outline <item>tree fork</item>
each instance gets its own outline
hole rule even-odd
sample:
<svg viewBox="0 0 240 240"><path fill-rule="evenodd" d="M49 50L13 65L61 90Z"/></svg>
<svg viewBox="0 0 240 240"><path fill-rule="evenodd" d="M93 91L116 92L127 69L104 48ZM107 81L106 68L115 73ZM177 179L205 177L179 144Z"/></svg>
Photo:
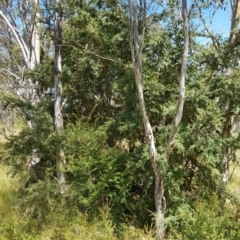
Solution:
<svg viewBox="0 0 240 240"><path fill-rule="evenodd" d="M130 41L130 45L131 55L137 89L138 93L141 112L142 117L144 125L145 134L147 143L149 148L150 158L155 177L155 186L154 195L156 211L156 239L160 240L164 239L165 234L164 219L164 215L166 207L166 201L164 195L164 180L165 170L160 168L158 160L158 155L155 144L155 141L152 128L150 123L148 117L145 105L143 90L142 75L142 52L144 44L144 40L146 23L146 0L143 1L143 27L141 39L141 44L139 44L138 37L139 37L138 30L138 15L137 4L136 0L129 0ZM167 163L174 145L175 137L181 121L182 117L185 95L185 83L187 63L188 51L189 46L188 27L188 21L187 4L186 0L182 0L182 11L184 35L184 47L183 51L180 77L179 84L179 95L176 113L169 137L169 140L165 150L163 161Z"/></svg>

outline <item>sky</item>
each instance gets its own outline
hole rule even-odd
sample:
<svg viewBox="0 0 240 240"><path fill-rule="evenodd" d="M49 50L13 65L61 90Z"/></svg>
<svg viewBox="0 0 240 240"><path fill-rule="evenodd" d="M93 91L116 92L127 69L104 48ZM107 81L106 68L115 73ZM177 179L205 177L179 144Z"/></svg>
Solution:
<svg viewBox="0 0 240 240"><path fill-rule="evenodd" d="M212 33L220 35L224 38L228 38L229 37L231 21L231 10L230 1L228 0L229 1L225 0L224 3L225 10L220 8L218 8L213 17L212 17L214 10L214 4L210 6L210 8L203 10L202 8L202 12L205 20L208 26ZM150 13L158 12L162 12L163 11L163 7L159 4L156 2L155 4L153 3L149 0L147 0L147 3L152 6ZM196 21L196 24L199 24L199 29L203 30L204 28L200 16L196 16L195 20L193 21ZM198 39L204 42L202 43L205 44L207 39L201 38ZM193 1L189 0L188 3L188 10ZM168 1L169 0L166 0L165 3Z"/></svg>
<svg viewBox="0 0 240 240"><path fill-rule="evenodd" d="M212 12L209 12L207 9L204 14L205 20L207 22L208 26L212 33L221 35L224 38L228 38L230 33L231 21L231 8L229 3L227 6L226 4L226 9L224 10L219 8L216 12L212 18ZM212 19L212 24L211 22Z"/></svg>
<svg viewBox="0 0 240 240"><path fill-rule="evenodd" d="M213 19L213 21L211 29L215 32L217 33L218 32L226 36L229 36L231 21L231 13L230 6L228 6L225 11L221 9L218 10L215 15Z"/></svg>

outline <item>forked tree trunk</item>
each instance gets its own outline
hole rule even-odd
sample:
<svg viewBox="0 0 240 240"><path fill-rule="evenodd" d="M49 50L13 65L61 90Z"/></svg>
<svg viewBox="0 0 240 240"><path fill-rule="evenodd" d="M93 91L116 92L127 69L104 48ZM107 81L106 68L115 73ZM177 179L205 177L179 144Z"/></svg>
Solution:
<svg viewBox="0 0 240 240"><path fill-rule="evenodd" d="M23 26L23 30L27 31L28 37L26 38L25 39L21 36L19 32L15 27L8 19L0 8L0 16L8 27L15 38L21 51L23 55L24 59L26 65L29 70L34 70L36 66L40 64L40 36L38 31L40 14L39 13L39 0L34 0L32 1L34 13L30 14L29 12L29 0L23 0L19 10L21 19ZM37 91L37 83L33 83L31 79L28 79L24 86L26 90L25 95L26 93L26 97L30 102L32 106L37 105L40 101ZM40 160L37 149L33 146L32 154L32 158L27 160L27 166L32 166L37 164ZM35 123L30 120L27 123L30 129L35 128ZM29 47L28 44L28 38L30 39L29 43Z"/></svg>
<svg viewBox="0 0 240 240"><path fill-rule="evenodd" d="M166 207L166 203L164 195L164 177L165 173L163 169L160 169L158 154L156 149L154 137L153 132L147 113L145 105L143 90L143 82L142 75L143 77L142 66L142 52L144 44L144 40L146 23L146 0L143 1L144 6L142 23L143 21L143 29L141 37L141 44L139 43L138 22L138 15L137 4L136 0L129 0L130 31L130 45L132 61L134 72L135 79L137 87L141 113L144 125L145 134L145 138L149 148L150 158L155 177L155 186L154 195L156 211L156 216L155 220L156 228L156 239L160 240L164 239L165 232L164 221L164 215ZM167 163L171 153L175 138L177 130L180 124L182 116L185 93L185 79L187 63L188 49L188 24L187 7L186 0L182 0L182 10L184 33L184 49L183 53L181 70L181 74L179 82L179 95L178 104L174 121L169 137L169 141L166 149L164 159L165 163Z"/></svg>
<svg viewBox="0 0 240 240"><path fill-rule="evenodd" d="M55 28L55 48L54 71L55 94L54 109L54 116L55 130L57 135L61 134L63 129L62 96L62 84L61 80L62 68L61 48L62 34L62 6L60 0L56 0L55 17L55 22L54 26ZM64 169L65 171L65 157L64 152L61 146L58 147L56 154L57 179L60 185L60 191L63 196L66 190L66 183Z"/></svg>
<svg viewBox="0 0 240 240"><path fill-rule="evenodd" d="M164 223L165 200L164 195L164 178L162 173L161 175L158 159L158 154L156 149L154 137L152 128L150 123L148 117L145 105L143 90L142 73L142 52L144 41L145 28L146 22L146 0L144 0L144 8L142 40L141 46L139 43L138 36L138 15L137 4L136 0L129 0L130 29L130 45L132 61L133 66L134 70L135 79L137 87L140 106L140 108L144 125L145 134L145 138L149 148L150 158L154 173L155 177L155 189L154 193L156 212L156 219L157 239L163 239L165 231Z"/></svg>
<svg viewBox="0 0 240 240"><path fill-rule="evenodd" d="M28 14L22 14L22 22L25 23L24 25L29 28L30 32L28 36L30 40L29 52L29 56L27 65L30 70L34 70L40 63L40 37L38 27L39 29L39 20L40 16L39 11L39 0L34 0L32 1L34 8L33 7L34 10L33 17L29 23ZM33 82L29 77L27 85L28 91L28 99L32 106L38 105L40 101L39 96L37 90L38 86L38 82L34 83ZM33 166L40 162L39 154L38 149L36 149L34 145L33 147L32 154L32 158L26 163L30 166ZM28 121L28 126L32 129L36 129L36 124L31 120ZM29 1L28 0L24 0L23 5L26 9L29 3ZM27 11L27 9L24 10Z"/></svg>

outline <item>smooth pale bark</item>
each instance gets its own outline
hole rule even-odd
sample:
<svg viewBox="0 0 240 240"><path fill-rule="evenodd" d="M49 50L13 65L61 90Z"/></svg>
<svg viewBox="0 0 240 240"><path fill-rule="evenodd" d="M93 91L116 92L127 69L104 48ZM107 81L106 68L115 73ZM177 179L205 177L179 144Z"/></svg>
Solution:
<svg viewBox="0 0 240 240"><path fill-rule="evenodd" d="M174 121L170 132L168 144L165 151L166 159L168 160L170 156L172 149L174 146L174 140L182 118L183 111L185 96L185 81L186 75L187 63L189 47L189 37L188 32L189 26L187 7L187 2L186 0L182 0L182 13L183 23L184 43L184 47L182 57L181 68L179 84L179 93L177 109Z"/></svg>
<svg viewBox="0 0 240 240"><path fill-rule="evenodd" d="M240 12L240 0L235 0L233 5L232 7L232 11L231 28L230 35L228 40L230 44L234 44L236 37L238 33L239 28ZM222 180L226 185L229 179L229 171L230 153L230 149L228 146L224 146L223 149L223 154L222 173ZM226 117L225 124L224 122L224 127L222 135L224 139L230 138L231 134L232 126L232 120L233 116L232 114L228 114ZM226 110L226 106L225 109L223 110Z"/></svg>
<svg viewBox="0 0 240 240"><path fill-rule="evenodd" d="M230 148L228 147L224 147L223 150L223 156L222 171L222 179L223 183L227 184L230 178L229 174L229 170L230 154Z"/></svg>
<svg viewBox="0 0 240 240"><path fill-rule="evenodd" d="M32 25L31 36L30 54L30 65L31 69L33 69L38 65L40 64L40 36L38 31L39 27L39 22L40 16L38 8L39 4L39 0L33 0L34 6L35 4L34 22Z"/></svg>
<svg viewBox="0 0 240 240"><path fill-rule="evenodd" d="M26 25L26 30L31 29L31 32L27 34L29 34L30 40L29 53L30 53L27 66L30 70L34 70L40 63L40 36L38 31L39 25L39 20L40 16L38 6L39 8L39 0L33 0L32 2L34 7L33 10L34 8L33 18L31 19L31 23L28 22L28 15L27 13L22 15L22 19L23 25ZM31 79L28 79L27 87L28 87L29 94L29 98L28 98L33 106L39 104L40 100L37 92L38 84L37 82L33 83ZM40 159L38 155L38 150L33 147L32 153L32 157L29 165L33 166L40 162ZM35 124L32 120L28 121L28 126L31 128L35 128ZM22 5L26 8L29 2L28 0L24 0ZM30 25L28 27L27 24L28 24ZM24 10L27 11L27 9Z"/></svg>
<svg viewBox="0 0 240 240"><path fill-rule="evenodd" d="M20 34L16 27L12 24L4 14L0 8L0 15L4 22L11 32L16 40L19 47L21 51L26 65L29 70L34 70L36 66L40 64L40 36L38 31L40 14L39 13L39 0L33 0L31 3L33 4L34 14L31 15L33 16L31 19L27 19L30 15L27 11L28 6L29 2L28 0L24 0L20 8L20 14L23 25L24 30L31 29L29 34L30 40L29 48L28 45L28 39L24 39ZM34 84L30 78L25 83L26 95L28 100L34 105L38 104L40 101L37 91L37 83ZM32 158L27 160L27 165L33 166L40 161L37 150L33 146ZM35 124L31 120L27 122L29 128L34 128ZM10 12L9 14L10 18L12 19Z"/></svg>
<svg viewBox="0 0 240 240"><path fill-rule="evenodd" d="M3 19L5 23L9 28L14 36L20 48L24 58L25 63L30 69L30 60L29 62L30 56L29 49L28 49L26 44L23 39L20 35L16 28L14 27L3 13L1 9L0 10L0 15Z"/></svg>
<svg viewBox="0 0 240 240"><path fill-rule="evenodd" d="M54 70L54 76L55 90L54 111L55 132L60 135L63 129L62 99L62 84L61 80L62 68L61 47L62 35L62 6L60 0L56 0L55 17L54 29L55 31L55 47ZM57 151L56 155L57 177L58 181L60 185L60 191L63 196L66 190L66 183L64 169L65 171L65 164L66 164L64 152L62 148L60 147Z"/></svg>
<svg viewBox="0 0 240 240"><path fill-rule="evenodd" d="M164 215L166 207L166 203L164 195L164 177L165 173L163 169L160 169L160 167L157 150L156 149L153 131L147 113L145 105L143 90L143 82L142 75L143 77L142 66L142 51L144 44L144 40L146 21L146 0L143 1L144 6L143 15L143 29L141 37L141 42L139 41L138 24L138 11L137 4L136 0L129 0L130 33L130 43L131 55L134 72L135 79L137 87L138 94L142 118L144 125L145 134L145 138L149 148L150 158L155 177L155 187L154 194L156 213L156 217L155 221L156 227L156 239L160 240L164 239L165 232L164 221ZM165 153L163 160L167 163L171 153L174 143L175 137L181 121L182 117L184 103L185 93L185 82L187 63L189 41L188 34L188 24L187 5L186 0L182 0L182 11L184 34L184 47L182 59L181 71L179 83L179 95L177 108L176 113L169 137L169 140L166 148Z"/></svg>
<svg viewBox="0 0 240 240"><path fill-rule="evenodd" d="M232 43L235 41L238 30L239 21L240 17L240 0L235 0L233 5L232 8L232 13L231 28L231 32L229 38L229 42Z"/></svg>
<svg viewBox="0 0 240 240"><path fill-rule="evenodd" d="M27 9L26 8L27 6L29 1L25 0L23 1L24 15L23 13L19 14L21 15L21 20L25 29L29 29L30 31L29 35L30 39L30 43L28 48L28 46L27 39L24 40L24 39L14 25L10 22L1 9L0 10L0 16L3 20L3 21L7 26L10 30L16 40L19 47L23 55L24 60L26 65L28 69L33 70L36 66L40 64L40 36L38 31L39 25L39 20L40 16L39 11L39 0L34 0L32 1L33 5L34 13L30 24L27 20L28 16L26 13ZM26 26L27 22L31 26ZM22 11L20 7L20 12ZM10 13L9 14L11 17Z"/></svg>
<svg viewBox="0 0 240 240"><path fill-rule="evenodd" d="M232 12L231 23L230 34L228 40L229 46L234 45L239 30L240 10L240 0L235 0L232 2L231 0L231 6ZM226 103L221 106L221 110L225 115L225 119L223 131L221 135L222 138L226 140L227 139L231 137L231 132L233 127L232 124L232 120L235 116L231 113L228 113L229 105L227 100L226 99ZM226 184L227 184L230 176L229 171L229 163L231 158L230 153L230 148L229 148L227 143L223 144L222 152L223 156L221 170L222 178L222 182ZM200 17L206 30L211 38L214 46L217 52L220 52L221 50L218 44L216 37L214 37L206 23L200 7L198 7L200 15ZM222 68L222 74L225 75L230 75L232 71L233 70L229 68L227 69ZM230 77L227 81L231 81ZM209 78L210 78L213 72L212 70L212 72Z"/></svg>
<svg viewBox="0 0 240 240"><path fill-rule="evenodd" d="M30 43L28 48L28 45L27 40L22 37L19 33L19 32L16 28L8 19L4 14L2 10L0 8L0 16L5 24L9 29L13 35L16 40L19 47L21 51L26 65L29 70L34 70L36 66L40 64L40 38L38 30L39 24L39 20L40 16L38 6L39 8L39 1L37 0L33 0L32 2L34 7L33 8L35 12L34 11L33 17L31 20L30 26L28 26L28 29L31 29L31 34L29 35L30 39ZM37 85L32 83L31 79L29 79L27 85L28 92L27 94L32 105L36 105L39 101L39 98L37 92ZM28 2L27 0L23 1L24 14L20 14L21 16L21 20L23 23L24 28L27 28L26 24L29 22L26 18L29 16L26 13L27 9L26 9ZM28 125L31 126L32 124ZM20 11L21 13L21 8Z"/></svg>
<svg viewBox="0 0 240 240"><path fill-rule="evenodd" d="M130 45L132 61L138 93L139 98L140 108L144 125L145 134L145 138L149 148L150 158L155 177L155 186L154 195L156 211L156 225L157 233L156 235L157 239L163 239L165 233L164 222L165 201L164 194L164 187L163 183L164 181L164 177L162 173L161 175L158 159L158 154L156 149L154 136L153 132L152 127L149 121L145 105L143 90L142 73L142 52L144 41L145 26L143 26L143 31L141 39L142 40L141 45L139 45L138 32L138 15L137 4L136 0L129 0L130 29ZM146 1L144 1L144 25L146 20Z"/></svg>

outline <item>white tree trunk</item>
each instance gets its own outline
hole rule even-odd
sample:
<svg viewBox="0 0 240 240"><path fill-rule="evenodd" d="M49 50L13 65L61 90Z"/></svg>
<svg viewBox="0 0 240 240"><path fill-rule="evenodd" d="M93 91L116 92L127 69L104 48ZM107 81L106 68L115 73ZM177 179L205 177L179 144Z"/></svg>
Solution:
<svg viewBox="0 0 240 240"><path fill-rule="evenodd" d="M169 158L172 150L174 146L175 137L181 121L182 117L184 104L185 96L185 81L186 75L187 63L189 47L189 43L188 28L189 30L188 21L187 0L182 0L182 13L183 23L184 43L184 47L182 56L181 69L179 83L179 92L178 103L175 118L170 132L168 144L165 151L166 158L167 162Z"/></svg>
<svg viewBox="0 0 240 240"><path fill-rule="evenodd" d="M2 18L5 24L7 25L14 36L20 48L24 58L24 60L27 66L28 67L30 68L29 62L30 56L29 50L24 40L20 35L16 28L12 25L8 19L3 13L1 9L0 10L0 15Z"/></svg>
<svg viewBox="0 0 240 240"><path fill-rule="evenodd" d="M4 22L8 27L15 38L22 53L26 65L29 70L34 70L36 66L40 64L40 36L38 31L40 14L39 13L39 0L34 0L32 1L34 12L34 14L27 13L28 9L29 0L24 0L20 6L20 14L24 30L27 31L29 30L28 34L30 38L30 45L28 48L28 40L23 38L20 34L16 27L12 24L4 14L0 8L0 15ZM37 91L37 83L34 84L31 79L27 79L29 80L25 82L26 95L28 100L34 105L38 104L40 101ZM32 159L27 161L29 165L34 165L40 161L40 158L38 157L38 153L37 149L33 149L32 154ZM27 122L29 127L34 129L35 125L31 120ZM30 19L31 14L33 17ZM11 17L10 13L9 14Z"/></svg>
<svg viewBox="0 0 240 240"><path fill-rule="evenodd" d="M131 52L132 62L134 69L135 79L137 87L140 105L141 112L144 125L145 133L145 138L149 148L150 158L154 173L155 177L155 189L154 193L156 212L156 227L157 231L156 238L159 239L163 239L165 231L164 224L165 199L164 196L164 183L163 185L164 178L160 171L158 160L158 154L156 149L154 137L152 128L150 123L148 117L145 105L143 90L142 73L142 52L144 41L145 28L146 14L146 1L144 1L144 23L142 35L142 41L141 46L139 45L138 34L138 17L137 4L136 0L129 0L130 29L130 46Z"/></svg>
<svg viewBox="0 0 240 240"><path fill-rule="evenodd" d="M40 43L39 26L39 20L40 16L38 8L39 4L39 0L33 0L33 2L35 6L34 22L32 25L31 35L30 56L30 69L34 69L36 66L40 64Z"/></svg>
<svg viewBox="0 0 240 240"><path fill-rule="evenodd" d="M222 169L222 180L224 184L227 184L230 176L229 175L229 163L231 158L230 155L230 149L228 145L228 143L224 143L223 146L222 153L223 151ZM225 121L223 129L222 136L223 140L226 140L230 138L231 137L232 123L233 119L231 114L230 113L225 116ZM225 105L227 106L223 106L222 110L223 112L228 111L228 104Z"/></svg>
<svg viewBox="0 0 240 240"><path fill-rule="evenodd" d="M229 41L230 43L234 43L234 41L235 41L238 30L239 21L240 17L240 0L235 0L232 7L232 13L231 28L231 32L229 37Z"/></svg>
<svg viewBox="0 0 240 240"><path fill-rule="evenodd" d="M163 169L160 169L158 155L156 148L155 143L153 132L151 125L149 121L145 105L143 90L142 74L142 51L144 43L144 39L146 22L146 0L143 1L144 6L143 15L143 29L141 37L141 44L139 44L138 25L138 15L137 4L136 0L129 0L130 31L130 45L132 61L134 72L138 93L141 113L144 125L145 134L145 138L149 148L150 158L155 177L155 188L154 193L156 212L156 239L160 240L164 239L165 232L164 221L164 216L166 205L164 194L164 177L165 173ZM178 102L175 119L170 132L168 144L165 151L164 161L167 163L171 153L174 144L176 133L179 127L182 117L184 103L185 93L185 83L187 63L188 51L189 46L188 29L188 20L187 5L186 0L182 0L182 14L183 18L184 40L184 46L182 58L181 72L180 76L179 85L179 95Z"/></svg>
<svg viewBox="0 0 240 240"><path fill-rule="evenodd" d="M38 30L39 26L39 20L40 16L39 11L39 0L32 0L34 12L32 19L28 20L30 14L27 14L27 10L28 1L24 0L20 8L21 18L24 29L29 29L30 44L28 48L28 41L22 37L19 32L17 28L10 22L1 9L0 10L0 15L3 20L5 24L9 29L15 38L22 53L26 65L29 70L34 70L36 66L40 64L40 38ZM32 83L30 78L27 83L27 87L29 99L32 105L36 105L39 102L39 98L37 92L37 85ZM28 23L31 26L27 26ZM9 14L11 17L10 13Z"/></svg>
<svg viewBox="0 0 240 240"><path fill-rule="evenodd" d="M62 31L62 6L60 0L56 0L55 17L55 21L54 25L55 29L55 53L54 74L55 90L54 111L54 115L55 129L57 134L61 134L61 133L63 129L62 98L62 84L61 80L62 68L61 47L62 35L61 37ZM61 194L64 194L66 190L66 183L64 171L65 169L65 164L66 164L64 152L62 148L60 147L57 151L56 155L57 177L58 181L60 185L60 190Z"/></svg>

